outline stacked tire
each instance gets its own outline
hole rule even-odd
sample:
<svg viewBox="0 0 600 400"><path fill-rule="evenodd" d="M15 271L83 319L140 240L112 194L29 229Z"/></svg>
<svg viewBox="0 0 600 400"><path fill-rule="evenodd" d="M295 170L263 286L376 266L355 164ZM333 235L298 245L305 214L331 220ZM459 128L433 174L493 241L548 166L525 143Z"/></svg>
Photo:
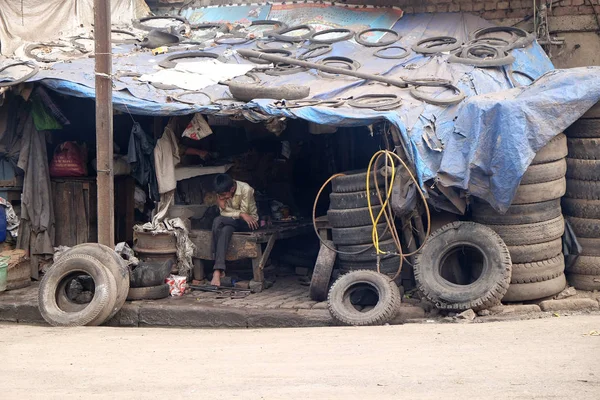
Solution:
<svg viewBox="0 0 600 400"><path fill-rule="evenodd" d="M51 326L93 326L102 324L112 318L122 307L127 297L129 290L129 269L119 255L111 249L99 244L89 243L76 246L64 253L48 271L43 278L40 284L38 296L39 308L42 316Z"/></svg>
<svg viewBox="0 0 600 400"><path fill-rule="evenodd" d="M328 213L328 219L332 229L332 240L338 251L337 262L341 273L358 270L377 270L377 258L372 236L372 222L369 207L369 203L375 216L380 212L382 207L376 189L377 183L383 193L385 182L385 176L378 172L375 179L371 173L369 185L371 194L367 195L367 172L347 172L345 176L336 177L332 182L333 191L330 196L330 207ZM383 216L377 227L379 235L379 248L384 251L397 251L394 241ZM395 274L399 267L400 257L389 255L381 257L380 264L380 272L391 275Z"/></svg>
<svg viewBox="0 0 600 400"><path fill-rule="evenodd" d="M562 251L562 236L564 232L564 223L560 200L566 190L566 172L567 140L565 134L559 134L540 150L524 175L511 205L506 214L499 214L490 205L475 202L473 209L473 221L489 226L498 233L508 247L513 265L510 285L502 301L507 302L529 301L552 296L562 291L566 285L564 257Z"/></svg>
<svg viewBox="0 0 600 400"><path fill-rule="evenodd" d="M567 159L567 188L566 195L563 199L563 210L582 248L582 252L576 261L567 271L568 282L577 289L591 291L600 289L600 119L581 119L575 123L567 130L569 155Z"/></svg>

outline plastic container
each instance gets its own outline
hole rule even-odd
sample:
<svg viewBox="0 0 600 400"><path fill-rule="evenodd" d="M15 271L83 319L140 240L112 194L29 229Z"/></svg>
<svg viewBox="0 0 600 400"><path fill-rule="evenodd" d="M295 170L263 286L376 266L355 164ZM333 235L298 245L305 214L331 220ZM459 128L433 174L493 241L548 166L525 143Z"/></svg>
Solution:
<svg viewBox="0 0 600 400"><path fill-rule="evenodd" d="M7 226L6 213L6 209L5 207L0 205L0 243L5 242L6 240Z"/></svg>
<svg viewBox="0 0 600 400"><path fill-rule="evenodd" d="M1 257L0 260L0 292L2 292L6 290L7 289L7 285L8 261L11 257Z"/></svg>

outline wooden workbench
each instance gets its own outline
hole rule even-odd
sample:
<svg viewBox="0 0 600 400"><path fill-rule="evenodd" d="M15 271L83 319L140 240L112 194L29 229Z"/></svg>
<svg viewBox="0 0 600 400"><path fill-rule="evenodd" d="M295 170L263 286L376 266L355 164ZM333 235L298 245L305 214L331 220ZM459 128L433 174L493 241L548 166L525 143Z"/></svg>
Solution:
<svg viewBox="0 0 600 400"><path fill-rule="evenodd" d="M252 259L253 274L252 289L255 291L260 291L264 289L264 275L263 270L269 258L274 245L277 240L286 239L307 234L313 231L312 222L293 222L291 223L280 223L267 228L262 228L253 232L235 232L232 237L226 257L226 261L232 261L246 259ZM208 230L191 230L189 236L191 240L196 246L194 257L201 260L214 260L211 247L212 239L212 231Z"/></svg>

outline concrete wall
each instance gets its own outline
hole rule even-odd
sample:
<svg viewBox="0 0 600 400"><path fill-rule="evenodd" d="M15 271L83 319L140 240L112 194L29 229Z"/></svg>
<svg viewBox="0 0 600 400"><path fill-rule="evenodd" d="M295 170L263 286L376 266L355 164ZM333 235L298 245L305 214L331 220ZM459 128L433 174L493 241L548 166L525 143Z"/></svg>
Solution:
<svg viewBox="0 0 600 400"><path fill-rule="evenodd" d="M551 57L555 65L560 68L596 65L600 65L600 16L600 0L561 0L554 3L549 18L550 30L557 36L565 38L565 46L552 46L550 50ZM499 25L512 26L517 26L533 32L533 0L485 0L481 1L465 0L349 0L348 4L366 4L378 6L396 6L402 8L406 13L459 12L466 12L478 15ZM222 0L198 0L192 3L197 6L236 4L260 1ZM147 0L149 5L154 6L181 7L183 0ZM536 0L538 6L542 1Z"/></svg>

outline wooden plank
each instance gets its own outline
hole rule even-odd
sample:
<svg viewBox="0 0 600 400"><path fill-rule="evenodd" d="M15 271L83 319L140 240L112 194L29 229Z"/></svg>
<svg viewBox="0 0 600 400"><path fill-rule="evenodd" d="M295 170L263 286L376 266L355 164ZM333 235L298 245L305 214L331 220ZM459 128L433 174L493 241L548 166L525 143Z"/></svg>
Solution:
<svg viewBox="0 0 600 400"><path fill-rule="evenodd" d="M83 187L83 183L79 182L73 182L73 208L75 215L75 222L74 226L75 234L75 238L76 244L86 243L88 239L88 230L89 230L87 214L85 213L84 196Z"/></svg>
<svg viewBox="0 0 600 400"><path fill-rule="evenodd" d="M263 257L261 244L256 243L258 244L255 244L257 256L256 257L252 259L253 275L253 280L256 282L264 282L264 272L260 265L261 265L261 261Z"/></svg>
<svg viewBox="0 0 600 400"><path fill-rule="evenodd" d="M277 239L277 234L273 234L269 240L265 249L259 262L259 268L262 272L270 256L270 254Z"/></svg>

